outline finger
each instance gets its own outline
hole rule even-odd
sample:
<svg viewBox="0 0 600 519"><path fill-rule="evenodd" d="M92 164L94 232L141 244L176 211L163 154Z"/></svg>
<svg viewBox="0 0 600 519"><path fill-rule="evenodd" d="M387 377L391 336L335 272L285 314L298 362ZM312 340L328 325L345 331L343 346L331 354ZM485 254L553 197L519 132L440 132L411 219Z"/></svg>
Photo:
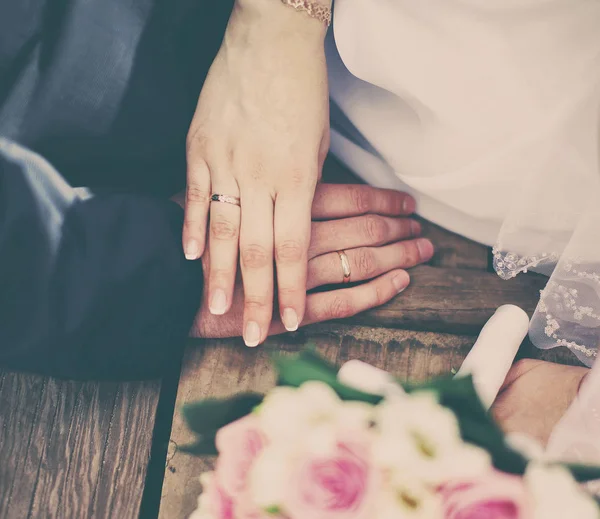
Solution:
<svg viewBox="0 0 600 519"><path fill-rule="evenodd" d="M200 156L188 153L187 180L185 199L184 220L182 239L185 257L189 260L196 260L203 254L206 240L206 229L210 199L210 173L208 165Z"/></svg>
<svg viewBox="0 0 600 519"><path fill-rule="evenodd" d="M351 317L359 313L381 305L387 302L407 287L410 280L408 273L402 270L394 270L364 284L337 290L312 294L307 297L304 325L331 320Z"/></svg>
<svg viewBox="0 0 600 519"><path fill-rule="evenodd" d="M345 249L350 265L350 282L362 281L374 278L392 270L410 268L427 261L433 256L434 249L430 241L426 239L404 241L381 247L362 247L354 249ZM318 286L343 282L343 271L339 255L335 252L319 256L311 260L308 265L308 275L307 288L310 290Z"/></svg>
<svg viewBox="0 0 600 519"><path fill-rule="evenodd" d="M287 331L295 331L303 320L306 296L307 256L310 239L311 221L310 210L312 199L311 193L278 194L275 204L274 230L275 244L275 254L280 314Z"/></svg>
<svg viewBox="0 0 600 519"><path fill-rule="evenodd" d="M415 200L408 194L394 190L374 188L370 186L357 184L320 184L316 191L312 208L312 215L314 219L326 219L343 218L371 213L390 216L400 216L414 213L416 206Z"/></svg>
<svg viewBox="0 0 600 519"><path fill-rule="evenodd" d="M403 239L418 236L422 230L419 223L411 219L386 217L377 215L365 215L361 216L325 222L314 222L312 226L311 245L309 251L309 259L325 253L365 246L379 246Z"/></svg>
<svg viewBox="0 0 600 519"><path fill-rule="evenodd" d="M241 193L242 203L240 241L240 263L245 297L244 304L244 320L243 337L247 346L256 346L266 338L272 316L273 296L273 201L268 193L260 193L255 191L245 192L242 187Z"/></svg>
<svg viewBox="0 0 600 519"><path fill-rule="evenodd" d="M238 257L240 224L241 212L240 207L229 203L212 201L210 211L210 235L209 245L210 253L208 291L209 310L214 315L222 315L229 311L233 297ZM216 174L213 182L213 193L227 195L239 198L239 189L236 182L233 178L221 179Z"/></svg>

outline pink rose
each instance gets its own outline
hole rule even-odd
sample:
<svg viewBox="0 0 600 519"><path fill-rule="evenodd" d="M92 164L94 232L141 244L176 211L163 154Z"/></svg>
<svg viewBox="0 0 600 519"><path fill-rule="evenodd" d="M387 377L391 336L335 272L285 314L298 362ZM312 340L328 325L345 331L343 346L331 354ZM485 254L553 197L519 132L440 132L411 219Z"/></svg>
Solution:
<svg viewBox="0 0 600 519"><path fill-rule="evenodd" d="M216 446L219 453L215 468L216 478L220 487L235 500L238 497L245 493L247 486L249 471L256 457L266 444L266 439L259 427L257 418L253 415L249 415L224 427L217 432L216 439Z"/></svg>
<svg viewBox="0 0 600 519"><path fill-rule="evenodd" d="M529 501L522 478L497 471L492 471L489 475L478 480L445 485L439 492L442 499L445 519L526 519L531 517Z"/></svg>
<svg viewBox="0 0 600 519"><path fill-rule="evenodd" d="M362 519L372 519L378 480L375 470L368 461L366 449L339 443L335 452L330 455L300 460L298 467L293 468L283 505L286 515L291 519L339 519L343 518Z"/></svg>

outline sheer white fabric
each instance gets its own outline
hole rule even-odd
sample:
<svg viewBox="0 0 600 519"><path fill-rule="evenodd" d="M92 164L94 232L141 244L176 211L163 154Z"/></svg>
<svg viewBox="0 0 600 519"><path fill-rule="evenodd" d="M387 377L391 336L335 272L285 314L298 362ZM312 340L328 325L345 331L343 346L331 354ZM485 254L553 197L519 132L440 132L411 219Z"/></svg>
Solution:
<svg viewBox="0 0 600 519"><path fill-rule="evenodd" d="M600 336L600 5L597 0L429 0L335 0L334 33L327 46L332 104L332 151L367 181L377 186L402 189L414 194L422 216L472 239L494 246L494 263L499 276L508 279L532 269L550 276L531 323L530 338L540 348L567 346L588 366L595 360Z"/></svg>
<svg viewBox="0 0 600 519"><path fill-rule="evenodd" d="M546 451L546 456L554 460L577 463L600 465L600 363L596 363L584 381L577 397L561 420L552 431ZM590 488L596 495L600 495L600 482L596 481L589 484Z"/></svg>
<svg viewBox="0 0 600 519"><path fill-rule="evenodd" d="M494 266L501 277L508 279L532 269L550 276L531 322L530 335L533 342L540 348L564 346L570 349L588 366L594 362L600 338L600 169L599 165L600 61L589 62L590 76L594 76L586 92L573 92L568 99L569 104L550 121L546 121L534 132L535 140L524 144L522 149L512 155L509 166L522 172L522 182L514 188L515 197L505 218L494 251Z"/></svg>

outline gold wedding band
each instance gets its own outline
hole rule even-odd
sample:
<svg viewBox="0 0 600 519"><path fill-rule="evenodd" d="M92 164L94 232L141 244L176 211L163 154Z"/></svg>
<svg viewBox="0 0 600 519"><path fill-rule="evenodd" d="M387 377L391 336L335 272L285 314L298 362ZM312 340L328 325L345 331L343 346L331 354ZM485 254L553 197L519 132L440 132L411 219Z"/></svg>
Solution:
<svg viewBox="0 0 600 519"><path fill-rule="evenodd" d="M342 250L337 252L341 261L343 276L343 283L349 283L351 275L350 263L347 254Z"/></svg>
<svg viewBox="0 0 600 519"><path fill-rule="evenodd" d="M211 197L211 202L216 202L225 203L233 205L240 207L240 198L238 197L228 195L218 194L212 194Z"/></svg>

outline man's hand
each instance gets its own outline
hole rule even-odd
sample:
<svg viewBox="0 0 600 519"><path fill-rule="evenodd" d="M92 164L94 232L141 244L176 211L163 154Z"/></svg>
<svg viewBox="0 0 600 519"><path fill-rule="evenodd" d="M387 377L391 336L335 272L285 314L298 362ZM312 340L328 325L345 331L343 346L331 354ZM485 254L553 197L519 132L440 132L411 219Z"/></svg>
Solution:
<svg viewBox="0 0 600 519"><path fill-rule="evenodd" d="M569 366L531 359L524 359L515 363L508 374L504 384L492 408L493 415L506 433L514 432L523 433L535 439L545 446L554 427L562 417L577 395L582 382L589 369L581 367Z"/></svg>
<svg viewBox="0 0 600 519"><path fill-rule="evenodd" d="M405 289L410 281L405 269L427 261L433 256L433 245L427 239L411 239L420 234L421 229L419 223L411 219L398 217L405 214L407 207L414 209L414 200L404 193L388 190L377 189L362 185L345 185L323 184L318 186L312 208L312 218L311 241L308 254L308 269L307 290L326 285L340 284L344 280L340 258L337 251L344 250L350 262L351 270L351 282L367 282L355 286L340 288L308 295L304 325L334 319L346 318L366 310L383 304ZM212 315L208 308L208 297L205 291L191 336L209 338L241 336L243 327L244 297L242 284L238 276L235 288L231 312L221 316ZM275 315L268 334L284 333L285 329L279 317ZM209 268L210 260L206 253L202 259L205 271Z"/></svg>

